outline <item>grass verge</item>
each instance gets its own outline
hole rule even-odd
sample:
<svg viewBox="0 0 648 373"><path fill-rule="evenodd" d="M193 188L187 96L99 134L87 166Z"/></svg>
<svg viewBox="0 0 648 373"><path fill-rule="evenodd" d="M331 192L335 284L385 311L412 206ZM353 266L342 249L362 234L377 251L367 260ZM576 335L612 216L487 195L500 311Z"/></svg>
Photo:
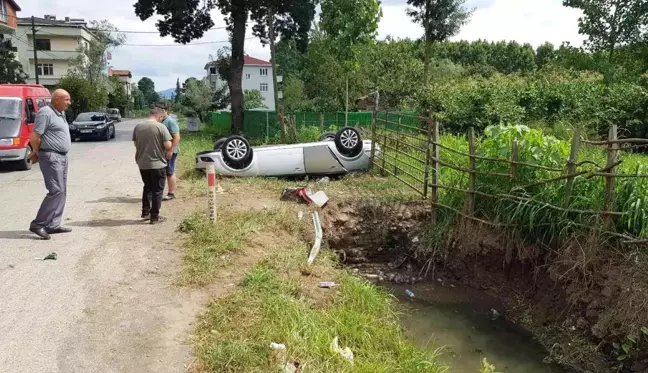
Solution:
<svg viewBox="0 0 648 373"><path fill-rule="evenodd" d="M198 321L196 333L196 352L201 372L280 372L282 364L298 362L302 372L445 372L445 368L438 363L434 354L422 351L406 340L402 332L395 302L389 294L366 281L337 268L332 257L323 252L313 266L306 271L303 267L308 251L307 245L296 237L301 227L286 224L287 216L296 221L293 215L276 211L247 213L245 218L264 220L276 235L276 227L292 229L290 235L293 239L278 243L274 249L266 248L268 255L257 263L245 276L240 289L225 297L213 301ZM331 344L336 335L342 348L349 347L354 353L353 364L334 351ZM285 344L287 348L286 360L277 359L270 346L272 342ZM340 285L332 289L319 289L319 281L334 281ZM236 230L228 234L228 228L219 227L223 232L220 237L229 237L237 234ZM222 247L227 240L213 243Z"/></svg>

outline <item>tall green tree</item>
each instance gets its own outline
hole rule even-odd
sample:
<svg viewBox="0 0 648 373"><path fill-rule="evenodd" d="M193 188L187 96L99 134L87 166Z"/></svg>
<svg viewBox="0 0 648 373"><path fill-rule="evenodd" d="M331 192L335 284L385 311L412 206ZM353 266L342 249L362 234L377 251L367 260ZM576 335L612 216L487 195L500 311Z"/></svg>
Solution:
<svg viewBox="0 0 648 373"><path fill-rule="evenodd" d="M259 108L268 108L265 104L265 99L259 90L255 89L251 90L244 90L245 98L245 110L249 110Z"/></svg>
<svg viewBox="0 0 648 373"><path fill-rule="evenodd" d="M83 77L72 74L61 78L58 84L58 88L64 89L70 93L70 96L74 98L70 107L66 112L68 121L72 121L79 113L97 110L104 108L108 103L108 93L107 89L94 87L89 81Z"/></svg>
<svg viewBox="0 0 648 373"><path fill-rule="evenodd" d="M189 0L185 1L169 0L139 0L135 5L135 14L142 20L146 20L156 14L162 17L156 24L161 36L172 36L176 42L186 44L193 40L201 38L207 30L211 29L214 25L210 12L216 8L224 15L231 40L231 60L228 79L228 85L230 90L232 113L232 130L236 133L243 133L243 103L242 76L244 61L244 49L248 19L254 21L258 29L253 31L257 36L262 34L261 29L266 27L268 23L268 8L273 9L273 14L279 18L288 18L298 13L291 9L302 9L305 3L311 4L313 0ZM294 29L300 31L302 26L309 27L311 23L297 22L300 26Z"/></svg>
<svg viewBox="0 0 648 373"><path fill-rule="evenodd" d="M119 31L116 27L106 20L100 21L91 21L88 26L95 38L87 44L81 44L77 50L79 56L71 62L69 73L75 74L88 80L91 85L95 87L109 88L108 78L106 72L108 66L108 62L106 56L108 50L119 46L125 42L125 35Z"/></svg>
<svg viewBox="0 0 648 373"><path fill-rule="evenodd" d="M125 113L128 105L128 99L126 91L123 85L118 76L112 76L109 78L110 88L110 92L108 95L108 106L111 108L115 108L119 109L121 113Z"/></svg>
<svg viewBox="0 0 648 373"><path fill-rule="evenodd" d="M139 90L142 94L144 99L144 105L149 106L159 101L161 96L155 91L155 84L149 77L144 77L138 81L138 86Z"/></svg>
<svg viewBox="0 0 648 373"><path fill-rule="evenodd" d="M464 5L467 0L407 0L408 5L407 14L416 22L423 26L424 32L425 51L424 66L424 82L426 86L429 81L429 73L430 59L432 44L448 40L452 36L456 35L464 24L467 23L472 14L473 10L467 9Z"/></svg>
<svg viewBox="0 0 648 373"><path fill-rule="evenodd" d="M22 64L15 59L15 54L12 50L10 41L6 41L0 38L0 84L15 83L24 83L28 76L23 70Z"/></svg>
<svg viewBox="0 0 648 373"><path fill-rule="evenodd" d="M349 74L358 70L357 46L374 43L377 35L378 24L382 16L382 11L379 0L321 0L322 13L320 26L332 43L333 49L337 58L341 61L345 72L346 95L345 102L345 126L348 122L348 95Z"/></svg>
<svg viewBox="0 0 648 373"><path fill-rule="evenodd" d="M184 93L182 99L182 104L196 112L201 120L205 120L210 109L212 109L213 103L213 92L211 87L207 82L193 78L190 78L185 81L184 88Z"/></svg>
<svg viewBox="0 0 648 373"><path fill-rule="evenodd" d="M178 77L176 84L175 94L174 98L174 102L177 103L181 102L182 96L182 90L179 79Z"/></svg>
<svg viewBox="0 0 648 373"><path fill-rule="evenodd" d="M569 7L583 10L583 16L579 18L579 33L588 36L586 46L593 51L607 51L609 61L613 61L615 51L619 46L632 45L645 40L648 33L648 1L644 0L563 0L563 5Z"/></svg>

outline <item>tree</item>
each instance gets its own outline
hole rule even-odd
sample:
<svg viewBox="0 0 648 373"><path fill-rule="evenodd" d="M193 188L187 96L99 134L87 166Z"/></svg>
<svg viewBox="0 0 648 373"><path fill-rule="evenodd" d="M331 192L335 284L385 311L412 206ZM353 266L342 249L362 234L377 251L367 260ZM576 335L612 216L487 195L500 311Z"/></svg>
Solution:
<svg viewBox="0 0 648 373"><path fill-rule="evenodd" d="M281 39L276 45L275 50L275 55L274 59L278 66L278 74L283 76L284 80L292 76L299 75L304 68L306 57L305 53L304 53L297 48L297 43L293 40L285 40Z"/></svg>
<svg viewBox="0 0 648 373"><path fill-rule="evenodd" d="M155 83L151 79L147 77L143 77L143 78L139 80L138 85L139 90L142 94L144 98L144 105L149 106L159 101L161 96L155 91Z"/></svg>
<svg viewBox="0 0 648 373"><path fill-rule="evenodd" d="M110 88L110 92L108 95L108 106L111 108L115 108L119 109L121 113L125 113L128 105L128 98L124 87L118 76L112 76L109 78Z"/></svg>
<svg viewBox="0 0 648 373"><path fill-rule="evenodd" d="M292 112L305 110L304 82L294 76L290 76L285 79L283 93L283 100L282 104L284 109L288 112Z"/></svg>
<svg viewBox="0 0 648 373"><path fill-rule="evenodd" d="M247 23L250 16L260 28L267 24L268 9L273 9L276 17L290 17L289 9L297 8L301 9L305 1L309 3L314 0L189 0L185 1L169 0L139 0L135 5L135 14L142 20L147 20L156 13L162 17L156 24L161 36L172 36L176 42L185 44L195 39L201 38L205 32L215 25L209 12L217 7L224 14L231 40L231 62L229 70L228 83L230 90L232 113L232 130L236 133L243 133L243 104L242 75L244 60L244 49ZM300 30L304 23L298 21L295 30ZM254 34L258 35L262 32L257 29Z"/></svg>
<svg viewBox="0 0 648 373"><path fill-rule="evenodd" d="M424 56L424 84L427 85L429 81L429 72L431 49L433 43L445 41L452 36L456 35L460 29L469 19L473 11L469 10L464 7L465 0L408 0L407 4L412 7L407 9L407 14L416 22L422 25L424 29L425 55Z"/></svg>
<svg viewBox="0 0 648 373"><path fill-rule="evenodd" d="M71 68L70 73L86 78L92 86L99 87L108 88L108 84L106 72L108 66L108 62L106 58L106 53L108 49L120 46L125 40L125 35L119 32L117 28L108 21L105 20L101 21L91 21L88 27L96 38L86 44L81 43L77 50L79 56L70 63Z"/></svg>
<svg viewBox="0 0 648 373"><path fill-rule="evenodd" d="M0 84L15 83L24 83L28 76L23 70L22 64L15 59L15 54L11 49L11 43L0 38Z"/></svg>
<svg viewBox="0 0 648 373"><path fill-rule="evenodd" d="M182 89L180 84L179 77L177 80L176 87L175 91L174 102L177 103L181 102L182 97Z"/></svg>
<svg viewBox="0 0 648 373"><path fill-rule="evenodd" d="M214 93L211 87L207 82L194 78L190 78L185 81L182 98L182 104L196 112L201 120L205 120L209 111L213 108L213 99Z"/></svg>
<svg viewBox="0 0 648 373"><path fill-rule="evenodd" d="M551 43L547 42L537 47L536 52L536 65L539 69L552 62L556 57L556 53L554 45Z"/></svg>
<svg viewBox="0 0 648 373"><path fill-rule="evenodd" d="M259 108L268 108L264 103L265 99L259 90L254 89L252 90L245 90L244 93L245 96L244 101L245 105L244 109L249 110Z"/></svg>
<svg viewBox="0 0 648 373"><path fill-rule="evenodd" d="M321 5L322 12L321 19L321 28L330 39L336 56L342 63L345 73L346 92L345 105L345 126L348 122L348 95L349 74L358 70L356 46L374 42L376 37L379 19L383 16L379 0L322 0Z"/></svg>
<svg viewBox="0 0 648 373"><path fill-rule="evenodd" d="M60 79L58 87L67 91L72 98L72 103L70 107L66 112L67 117L69 121L72 121L79 113L98 110L105 107L108 103L108 93L106 89L102 88L98 89L90 84L89 80L79 76L72 74Z"/></svg>
<svg viewBox="0 0 648 373"><path fill-rule="evenodd" d="M589 36L586 45L591 51L607 51L609 62L613 60L614 52L618 46L635 44L646 39L648 32L646 28L648 24L648 2L644 0L564 0L562 5L583 10L583 16L579 18L579 33Z"/></svg>

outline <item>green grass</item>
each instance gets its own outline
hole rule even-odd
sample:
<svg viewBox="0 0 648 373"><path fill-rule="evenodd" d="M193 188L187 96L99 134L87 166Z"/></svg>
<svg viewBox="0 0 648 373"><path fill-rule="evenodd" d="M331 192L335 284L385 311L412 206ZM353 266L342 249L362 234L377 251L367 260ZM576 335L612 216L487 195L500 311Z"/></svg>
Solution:
<svg viewBox="0 0 648 373"><path fill-rule="evenodd" d="M272 357L271 342L286 344L288 361L298 361L303 368L302 372L365 372L369 373L420 372L445 372L444 368L437 363L435 355L418 349L404 338L393 298L385 292L366 281L352 276L341 270L333 270L332 260L323 253L316 266L329 268L332 273L325 280L334 280L341 285L335 290L317 289L317 281L306 281L288 274L304 261L307 253L306 246L285 247L281 253L259 263L245 276L242 288L229 296L212 302L198 323L196 352L204 372L280 372L277 361ZM337 335L341 349L348 346L354 353L353 365L331 349L331 343ZM311 295L319 293L320 297Z"/></svg>

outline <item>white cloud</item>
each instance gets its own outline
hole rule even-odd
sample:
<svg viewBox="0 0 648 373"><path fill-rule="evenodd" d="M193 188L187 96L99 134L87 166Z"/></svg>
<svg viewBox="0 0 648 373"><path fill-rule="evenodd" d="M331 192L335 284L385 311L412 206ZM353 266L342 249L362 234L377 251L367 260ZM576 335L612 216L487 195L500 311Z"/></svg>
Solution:
<svg viewBox="0 0 648 373"><path fill-rule="evenodd" d="M529 42L535 46L547 41L559 44L565 39L575 45L580 45L583 37L578 35L577 22L579 12L562 6L560 0L469 0L468 5L478 7L470 23L466 25L456 39L516 40L522 42ZM200 77L204 74L203 68L211 53L215 55L218 49L228 43L190 46L160 47L144 47L124 46L113 51L112 68L132 70L135 81L146 75L155 81L158 90L174 87L177 77L182 81L191 76ZM64 2L49 0L20 0L20 17L39 16L54 14L60 19L67 16L89 20L107 19L122 30L137 31L156 31L154 18L143 22L135 16L133 5L136 0L91 1L83 2ZM421 27L411 22L405 13L406 0L383 0L383 17L379 26L379 36L383 38L388 35L403 38L419 38L422 33ZM163 38L156 34L128 34L127 44L174 44L171 37ZM260 59L270 59L269 49L255 39L246 40L245 52ZM224 29L208 31L203 38L192 42L226 41L229 37ZM225 25L222 15L217 10L211 13L217 28ZM251 37L251 25L248 29L248 37Z"/></svg>

